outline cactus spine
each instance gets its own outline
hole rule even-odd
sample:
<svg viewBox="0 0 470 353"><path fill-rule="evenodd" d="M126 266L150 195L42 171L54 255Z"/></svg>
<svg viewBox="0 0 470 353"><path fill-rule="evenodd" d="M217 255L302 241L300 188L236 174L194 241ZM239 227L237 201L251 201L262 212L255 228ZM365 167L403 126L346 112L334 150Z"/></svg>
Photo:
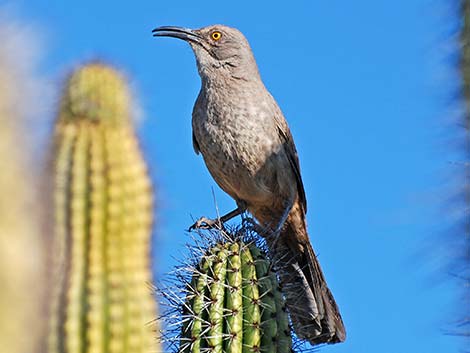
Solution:
<svg viewBox="0 0 470 353"><path fill-rule="evenodd" d="M155 317L155 303L148 285L151 280L150 251L149 247L152 222L152 201L151 186L130 119L130 96L125 83L117 72L101 64L89 64L73 72L65 87L55 133L55 184L54 191L55 213L55 283L50 324L49 353L99 353L130 352L134 353L155 351L154 328L149 324Z"/></svg>
<svg viewBox="0 0 470 353"><path fill-rule="evenodd" d="M182 317L183 324L179 352L188 353L213 352L223 353L262 352L276 353L291 352L292 344L287 314L276 276L272 270L269 259L253 242L246 242L237 237L236 239L228 238L219 241L207 250L194 270L191 281L186 290L187 294Z"/></svg>

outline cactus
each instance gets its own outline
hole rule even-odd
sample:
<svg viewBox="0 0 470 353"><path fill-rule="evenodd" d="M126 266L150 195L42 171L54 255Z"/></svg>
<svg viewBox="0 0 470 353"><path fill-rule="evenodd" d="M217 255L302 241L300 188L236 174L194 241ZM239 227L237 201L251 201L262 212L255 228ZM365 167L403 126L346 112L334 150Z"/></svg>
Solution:
<svg viewBox="0 0 470 353"><path fill-rule="evenodd" d="M265 253L252 241L243 240L244 237L229 235L225 234L204 252L199 262L193 269L190 283L185 286L186 297L184 301L182 313L182 328L179 339L180 343L178 351L184 353L198 353L202 352L225 353L259 352L274 353L292 352L292 341L288 318L283 299L275 273L271 269L271 264Z"/></svg>
<svg viewBox="0 0 470 353"><path fill-rule="evenodd" d="M54 197L55 209L55 285L51 307L49 343L49 353L124 353L155 352L154 327L148 324L155 318L156 305L148 284L151 280L150 253L149 247L152 223L152 191L144 160L141 155L130 117L131 101L126 84L119 73L103 64L94 63L83 66L71 74L65 86L59 115L56 122L54 159L55 173Z"/></svg>
<svg viewBox="0 0 470 353"><path fill-rule="evenodd" d="M43 334L42 315L46 273L45 258L45 243L40 227L41 208L37 206L38 198L37 192L40 176L37 169L38 164L33 163L33 154L34 130L30 118L40 116L40 108L37 103L36 90L44 90L45 85L36 73L36 65L34 45L37 39L34 32L26 29L24 23L17 23L1 9L0 35L2 42L0 49L0 158L2 165L0 175L0 352L23 353L38 352L38 346Z"/></svg>

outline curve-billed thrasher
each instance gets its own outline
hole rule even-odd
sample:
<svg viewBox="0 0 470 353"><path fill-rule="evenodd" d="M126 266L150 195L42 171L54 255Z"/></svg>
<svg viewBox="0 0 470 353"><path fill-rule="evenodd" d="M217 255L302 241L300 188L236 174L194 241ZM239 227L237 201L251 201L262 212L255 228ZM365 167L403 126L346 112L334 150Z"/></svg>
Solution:
<svg viewBox="0 0 470 353"><path fill-rule="evenodd" d="M345 338L345 330L338 308L325 280L315 254L311 246L306 228L306 199L300 172L298 156L292 136L283 114L261 80L255 60L248 42L240 31L220 24L195 30L169 26L153 29L154 36L166 36L179 38L188 42L194 51L202 84L192 115L193 145L196 153L202 153L206 165L218 185L236 201L238 208L220 219L225 221L247 210L254 216L262 227L275 235L266 237L271 252L279 264L278 271L293 325L297 335L313 344L342 342ZM204 219L195 225L212 224L210 220Z"/></svg>

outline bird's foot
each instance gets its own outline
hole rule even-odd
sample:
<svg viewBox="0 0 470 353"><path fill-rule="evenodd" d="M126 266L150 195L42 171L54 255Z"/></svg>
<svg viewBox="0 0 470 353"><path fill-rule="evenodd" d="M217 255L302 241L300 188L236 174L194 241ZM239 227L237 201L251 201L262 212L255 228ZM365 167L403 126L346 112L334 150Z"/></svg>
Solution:
<svg viewBox="0 0 470 353"><path fill-rule="evenodd" d="M219 218L215 219L211 219L204 217L200 217L194 224L189 227L189 231L195 230L198 229L211 229L215 228L219 229L223 229L223 224Z"/></svg>

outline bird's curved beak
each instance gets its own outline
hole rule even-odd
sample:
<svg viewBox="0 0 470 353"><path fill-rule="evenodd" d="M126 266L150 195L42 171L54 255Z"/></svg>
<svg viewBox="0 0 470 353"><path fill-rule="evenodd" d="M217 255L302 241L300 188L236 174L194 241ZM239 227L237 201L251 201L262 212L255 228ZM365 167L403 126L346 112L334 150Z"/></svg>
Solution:
<svg viewBox="0 0 470 353"><path fill-rule="evenodd" d="M198 33L193 30L186 28L182 27L170 26L162 26L155 28L152 32L154 37L164 36L178 38L190 42L201 44L202 37Z"/></svg>

